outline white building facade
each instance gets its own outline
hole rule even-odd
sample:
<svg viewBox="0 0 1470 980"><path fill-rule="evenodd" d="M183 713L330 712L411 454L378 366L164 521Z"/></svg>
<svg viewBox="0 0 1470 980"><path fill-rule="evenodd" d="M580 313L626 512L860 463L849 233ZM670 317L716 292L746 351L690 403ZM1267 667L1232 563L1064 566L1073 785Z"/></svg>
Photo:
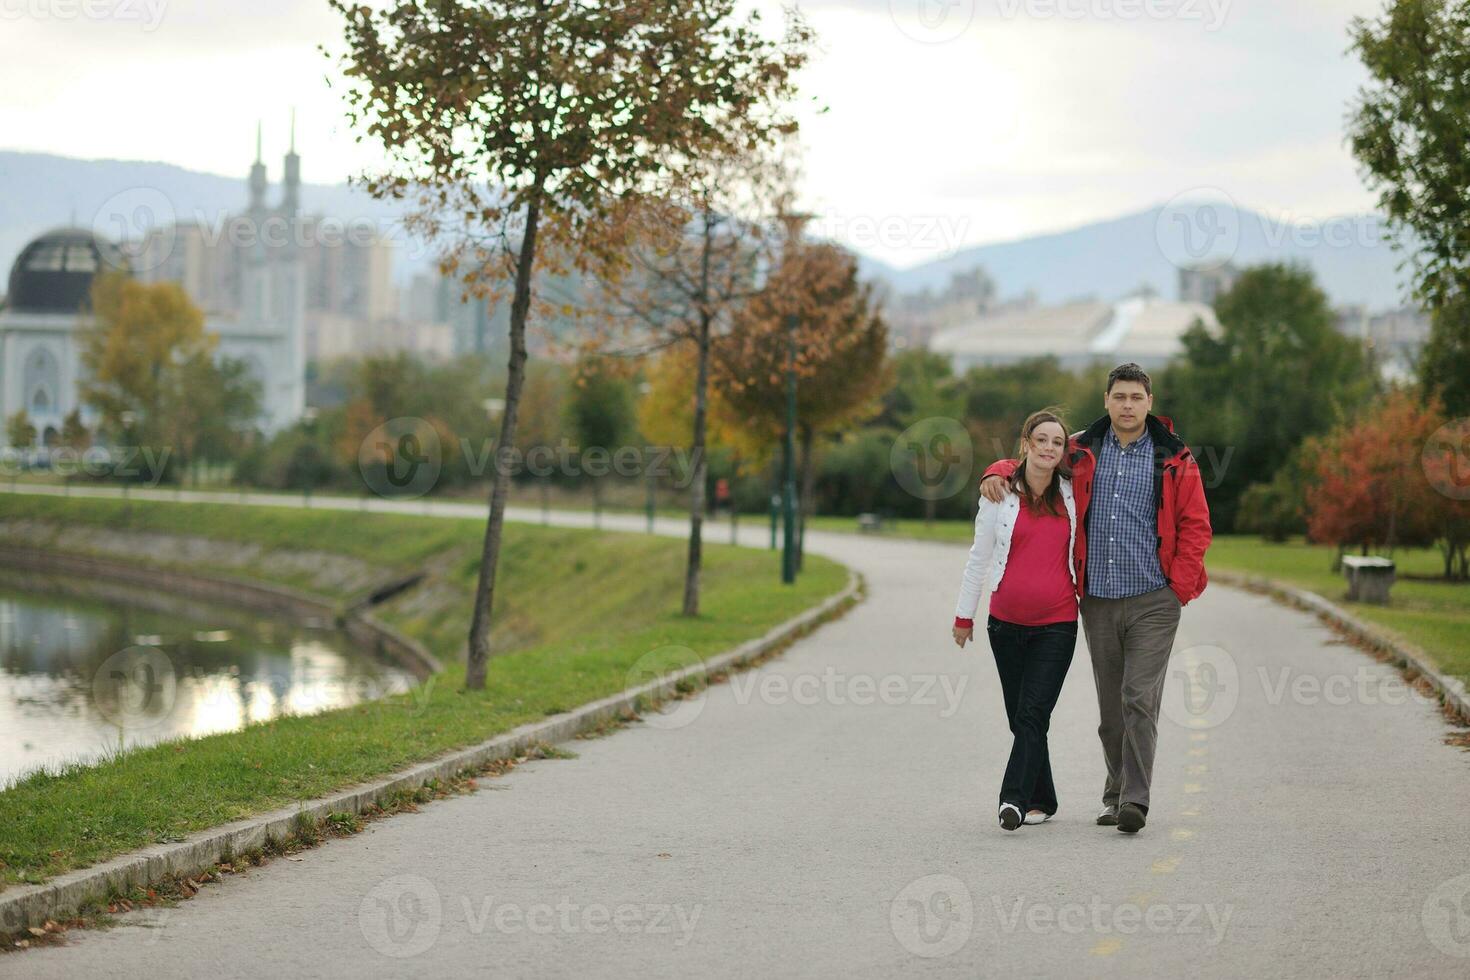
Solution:
<svg viewBox="0 0 1470 980"><path fill-rule="evenodd" d="M0 410L7 420L23 409L37 432L37 443L47 446L58 444L65 418L76 408L84 425L91 430L98 420L79 399L84 333L95 325L90 294L94 277L111 269L132 273L132 264L123 248L85 228L64 228L45 233L24 247L10 271L7 296L0 310ZM249 209L231 219L251 241L239 271L243 305L235 315L206 312L205 330L220 336L215 355L241 360L261 386L262 413L256 424L268 434L299 420L305 408L305 288L301 247L290 230L299 218L300 157L293 150L286 156L284 191L279 205L267 205L265 167L257 157L249 179ZM8 445L8 432L0 426L0 445ZM157 253L146 250L140 255L157 261Z"/></svg>

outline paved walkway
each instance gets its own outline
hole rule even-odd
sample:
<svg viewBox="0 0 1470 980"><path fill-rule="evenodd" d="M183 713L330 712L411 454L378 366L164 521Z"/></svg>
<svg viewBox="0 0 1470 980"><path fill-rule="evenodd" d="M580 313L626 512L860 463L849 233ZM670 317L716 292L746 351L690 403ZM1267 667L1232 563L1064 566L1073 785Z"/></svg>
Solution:
<svg viewBox="0 0 1470 980"><path fill-rule="evenodd" d="M996 827L994 801L1009 741L989 648L955 649L947 634L965 553L960 546L811 533L810 548L861 570L870 598L764 666L604 739L572 743L577 759L530 762L472 794L371 824L363 832L212 885L177 908L130 913L117 930L72 932L68 945L3 959L6 977L867 976L919 972L950 976L1465 976L1470 973L1470 753L1444 744L1445 723L1389 669L1337 641L1317 620L1254 595L1215 586L1184 611L1161 722L1149 826L1135 838L1093 824L1102 774L1093 684L1082 641L1054 717L1051 741L1062 810L1052 823L1007 834ZM764 545L765 524L750 522L743 543ZM607 517L603 526L642 529L642 518ZM555 523L587 523L587 515L553 514Z"/></svg>

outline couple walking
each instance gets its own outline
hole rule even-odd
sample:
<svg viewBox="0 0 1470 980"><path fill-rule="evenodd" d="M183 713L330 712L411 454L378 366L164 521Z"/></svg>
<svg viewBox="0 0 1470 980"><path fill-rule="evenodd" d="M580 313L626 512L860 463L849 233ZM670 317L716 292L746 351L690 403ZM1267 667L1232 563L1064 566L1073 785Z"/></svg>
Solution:
<svg viewBox="0 0 1470 980"><path fill-rule="evenodd" d="M964 573L952 635L961 649L973 636L973 618L984 591L991 589L986 628L1001 681L1013 743L1000 790L999 823L1006 830L1051 819L1058 807L1047 745L1049 721L1075 650L1079 604L1097 688L1101 739L1107 771L1097 823L1135 834L1146 822L1158 719L1167 665L1182 607L1202 592L1207 582L1203 558L1212 536L1199 467L1167 418L1153 415L1151 378L1137 364L1127 363L1110 372L1104 399L1107 415L1069 437L1063 418L1050 409L1034 413L1024 422L1018 459L993 463L982 478L974 541Z"/></svg>

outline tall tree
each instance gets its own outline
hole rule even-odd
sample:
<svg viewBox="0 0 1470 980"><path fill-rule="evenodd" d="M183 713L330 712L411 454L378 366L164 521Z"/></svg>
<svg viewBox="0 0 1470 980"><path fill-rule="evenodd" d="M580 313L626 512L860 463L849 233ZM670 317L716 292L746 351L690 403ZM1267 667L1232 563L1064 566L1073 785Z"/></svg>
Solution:
<svg viewBox="0 0 1470 980"><path fill-rule="evenodd" d="M643 436L661 447L690 446L696 408L697 363L698 351L694 346L686 344L667 348L646 367L647 390L638 403L638 426ZM708 394L705 457L718 459L723 452L733 478L755 471L767 464L774 446L767 434L752 432L729 404L718 387L711 383ZM679 475L685 480L703 479L708 467L695 466L692 452L690 458L691 471ZM738 507L731 506L732 544L735 540ZM686 564L686 596L689 586Z"/></svg>
<svg viewBox="0 0 1470 980"><path fill-rule="evenodd" d="M588 477L588 459L596 453L611 460L632 433L635 422L634 393L626 372L603 358L585 357L577 363L569 398L566 403L567 421L577 441L581 475ZM594 502L594 522L599 527L602 505L602 474L590 473Z"/></svg>
<svg viewBox="0 0 1470 980"><path fill-rule="evenodd" d="M746 150L695 161L663 195L643 198L629 218L633 246L619 256L617 269L600 275L600 298L610 330L590 342L599 348L646 353L681 345L692 347L692 420L688 442L694 468L689 501L690 523L682 614L698 615L711 398L711 352L718 335L728 330L735 312L760 289L758 267L768 260L769 224L786 193L783 168Z"/></svg>
<svg viewBox="0 0 1470 980"><path fill-rule="evenodd" d="M697 350L688 344L669 348L653 359L646 369L647 391L639 400L637 411L638 427L643 436L662 446L680 446L689 444L694 419ZM746 466L759 466L768 461L774 443L746 427L719 387L711 385L707 406L708 445L712 449L724 449Z"/></svg>
<svg viewBox="0 0 1470 980"><path fill-rule="evenodd" d="M820 437L857 421L874 417L882 410L881 396L894 380L887 354L887 326L877 308L870 285L858 281L855 257L832 244L811 244L792 239L763 289L740 310L734 327L718 344L715 360L718 384L731 406L754 432L785 433L787 414L788 321L794 318L797 403L798 478L800 489L798 556L806 519L813 506L814 460Z"/></svg>
<svg viewBox="0 0 1470 980"><path fill-rule="evenodd" d="M12 447L23 449L33 447L37 438L37 430L25 409L21 409L9 416L6 421L7 427L7 440Z"/></svg>
<svg viewBox="0 0 1470 980"><path fill-rule="evenodd" d="M1431 333L1419 357L1419 377L1426 395L1439 398L1448 411L1459 417L1470 416L1470 290L1456 294L1441 305L1431 310Z"/></svg>
<svg viewBox="0 0 1470 980"><path fill-rule="evenodd" d="M963 391L958 380L953 375L949 357L918 349L909 349L896 356L893 361L895 383L884 393L882 420L897 430L897 438L909 440L925 447L947 445L965 415ZM926 524L934 520L939 502L934 494L924 494L922 499ZM925 466L929 461L911 454L904 457L904 466ZM900 479L901 485L913 486L912 482ZM973 424L969 433L973 440L975 434ZM965 484L971 483L967 472ZM1003 455L998 448L995 456Z"/></svg>
<svg viewBox="0 0 1470 980"><path fill-rule="evenodd" d="M791 126L771 109L791 93L808 31L794 15L783 38L771 41L759 32L758 14L740 24L735 17L736 0L692 0L674 5L660 0L392 0L380 10L346 0L328 1L345 18L352 121L386 146L392 169L366 181L374 196L400 197L418 193L415 227L450 247L446 268L460 273L468 290L483 296L512 280L507 381L469 644L466 688L483 689L489 654L490 622L508 483L503 456L513 450L527 357L526 328L538 258L584 264L616 252L621 244L605 230L607 213L693 161ZM551 248L538 254L538 236L546 232Z"/></svg>
<svg viewBox="0 0 1470 980"><path fill-rule="evenodd" d="M1450 502L1426 478L1421 459L1423 446L1443 420L1432 410L1426 410L1410 392L1397 389L1360 417L1303 448L1310 483L1305 498L1309 532L1314 540L1345 546L1360 546L1365 554L1373 547L1391 550L1400 545L1428 545L1440 537Z"/></svg>
<svg viewBox="0 0 1470 980"><path fill-rule="evenodd" d="M230 442L230 435L250 425L260 413L260 393L239 362L214 360L218 336L204 330L204 316L176 283L144 284L118 272L98 276L91 295L97 323L84 334L80 353L85 376L79 387L81 398L99 412L101 428L114 437L168 450L167 460L181 467L194 459L198 449Z"/></svg>
<svg viewBox="0 0 1470 980"><path fill-rule="evenodd" d="M91 436L82 420L79 408L74 408L64 417L61 435L61 445L77 450L83 450L89 447L91 443Z"/></svg>
<svg viewBox="0 0 1470 980"><path fill-rule="evenodd" d="M1353 45L1369 74L1349 117L1349 141L1370 186L1379 192L1378 204L1399 234L1396 246L1407 250L1416 297L1430 310L1433 334L1419 365L1427 396L1439 395L1454 415L1470 414L1470 297L1470 154L1465 150L1470 119L1470 4L1463 0L1391 0L1378 20L1354 17L1350 31Z"/></svg>
<svg viewBox="0 0 1470 980"><path fill-rule="evenodd" d="M1269 480L1305 437L1327 431L1365 400L1376 382L1362 343L1337 332L1327 299L1305 267L1267 263L1244 270L1234 287L1215 301L1220 330L1215 333L1197 322L1183 337L1183 353L1162 374L1155 386L1157 411L1173 418L1194 447L1205 477L1212 519L1218 528L1232 528L1239 499L1249 484Z"/></svg>

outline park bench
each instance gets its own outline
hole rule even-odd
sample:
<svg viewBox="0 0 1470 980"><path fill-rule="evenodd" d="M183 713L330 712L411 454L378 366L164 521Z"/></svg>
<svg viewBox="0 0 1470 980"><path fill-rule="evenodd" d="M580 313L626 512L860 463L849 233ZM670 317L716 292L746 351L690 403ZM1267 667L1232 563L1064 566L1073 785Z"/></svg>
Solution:
<svg viewBox="0 0 1470 980"><path fill-rule="evenodd" d="M1389 601L1389 590L1395 579L1395 563L1391 559L1375 556L1344 556L1341 561L1348 584L1348 600L1386 605Z"/></svg>
<svg viewBox="0 0 1470 980"><path fill-rule="evenodd" d="M874 533L881 532L883 528L884 520L882 516L874 513L863 513L858 515L858 523L859 531L863 533Z"/></svg>

